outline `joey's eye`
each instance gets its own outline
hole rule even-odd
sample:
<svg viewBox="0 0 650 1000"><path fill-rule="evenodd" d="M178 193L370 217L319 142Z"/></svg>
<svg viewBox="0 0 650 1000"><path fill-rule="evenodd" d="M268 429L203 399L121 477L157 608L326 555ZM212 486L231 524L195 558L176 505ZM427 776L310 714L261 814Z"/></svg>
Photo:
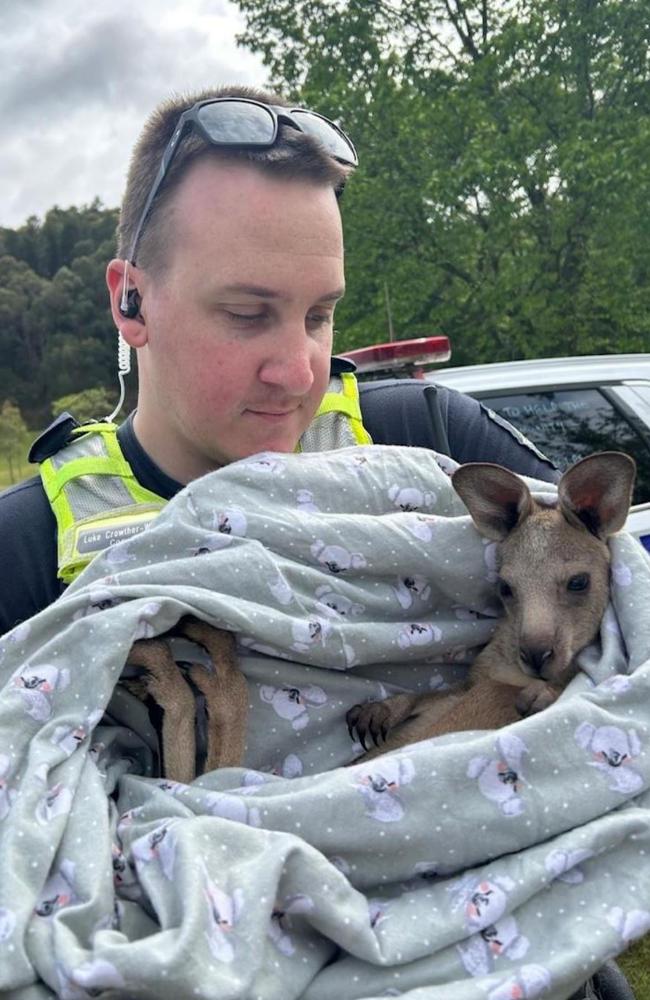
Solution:
<svg viewBox="0 0 650 1000"><path fill-rule="evenodd" d="M567 591L577 593L586 591L590 585L590 578L588 573L581 573L570 577L567 583Z"/></svg>
<svg viewBox="0 0 650 1000"><path fill-rule="evenodd" d="M502 599L506 599L513 596L513 591L510 585L502 579L499 583L499 594Z"/></svg>

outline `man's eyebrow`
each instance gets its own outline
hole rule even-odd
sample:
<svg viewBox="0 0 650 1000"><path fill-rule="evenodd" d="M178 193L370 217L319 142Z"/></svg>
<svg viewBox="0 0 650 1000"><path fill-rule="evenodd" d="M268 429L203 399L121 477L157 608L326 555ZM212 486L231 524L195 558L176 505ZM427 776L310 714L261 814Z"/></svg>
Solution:
<svg viewBox="0 0 650 1000"><path fill-rule="evenodd" d="M229 294L234 293L269 299L277 299L283 297L276 291L266 287L252 284L240 283L235 283L219 288L219 294ZM345 287L340 287L319 297L318 302L336 302L344 296L345 292Z"/></svg>
<svg viewBox="0 0 650 1000"><path fill-rule="evenodd" d="M343 298L346 290L345 287L340 287L332 292L325 295L321 297L318 301L321 302L335 302Z"/></svg>

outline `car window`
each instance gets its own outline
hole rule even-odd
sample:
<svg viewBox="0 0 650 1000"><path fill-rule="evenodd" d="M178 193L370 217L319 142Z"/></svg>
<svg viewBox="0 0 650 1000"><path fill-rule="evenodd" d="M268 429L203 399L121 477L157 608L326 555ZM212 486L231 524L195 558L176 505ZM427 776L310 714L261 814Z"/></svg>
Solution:
<svg viewBox="0 0 650 1000"><path fill-rule="evenodd" d="M597 388L580 389L537 391L486 396L481 394L481 401L517 427L561 469L595 451L608 450L626 451L637 461L637 477L633 503L650 502L650 448L625 415Z"/></svg>

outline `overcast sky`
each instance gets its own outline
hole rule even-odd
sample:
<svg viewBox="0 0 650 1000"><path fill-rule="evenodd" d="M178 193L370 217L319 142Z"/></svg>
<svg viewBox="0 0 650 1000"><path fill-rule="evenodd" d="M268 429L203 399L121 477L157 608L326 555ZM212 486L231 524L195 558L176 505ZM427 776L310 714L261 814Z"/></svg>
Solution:
<svg viewBox="0 0 650 1000"><path fill-rule="evenodd" d="M94 0L0 0L0 122L2 141L0 156L0 225L17 227L32 213L42 218L49 207L87 204L97 195L107 207L120 204L130 151L147 114L167 95L230 82L262 84L266 76L259 57L236 47L235 35L244 25L236 5L228 0L131 0L121 3Z"/></svg>

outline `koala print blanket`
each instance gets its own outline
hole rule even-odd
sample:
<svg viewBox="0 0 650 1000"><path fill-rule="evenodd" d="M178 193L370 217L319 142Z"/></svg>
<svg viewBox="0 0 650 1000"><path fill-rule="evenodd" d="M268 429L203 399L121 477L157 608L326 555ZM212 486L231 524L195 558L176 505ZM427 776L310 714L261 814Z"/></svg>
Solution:
<svg viewBox="0 0 650 1000"><path fill-rule="evenodd" d="M0 991L20 1000L93 997L346 1000L395 996L441 1000L567 997L592 971L650 929L650 561L638 542L622 534L612 538L612 600L597 644L583 652L582 671L556 705L501 731L454 734L346 768L359 751L346 732L345 713L353 704L404 689L427 691L454 683L492 633L496 617L494 549L474 528L448 478L453 463L425 450L367 446L322 454L254 456L186 487L146 532L102 554L56 604L3 638L0 652ZM144 706L118 683L133 639L164 633L186 612L233 631L251 696L246 757L241 767L217 770L185 786L164 781L157 772L157 741ZM534 494L552 501L554 487L532 482Z"/></svg>

